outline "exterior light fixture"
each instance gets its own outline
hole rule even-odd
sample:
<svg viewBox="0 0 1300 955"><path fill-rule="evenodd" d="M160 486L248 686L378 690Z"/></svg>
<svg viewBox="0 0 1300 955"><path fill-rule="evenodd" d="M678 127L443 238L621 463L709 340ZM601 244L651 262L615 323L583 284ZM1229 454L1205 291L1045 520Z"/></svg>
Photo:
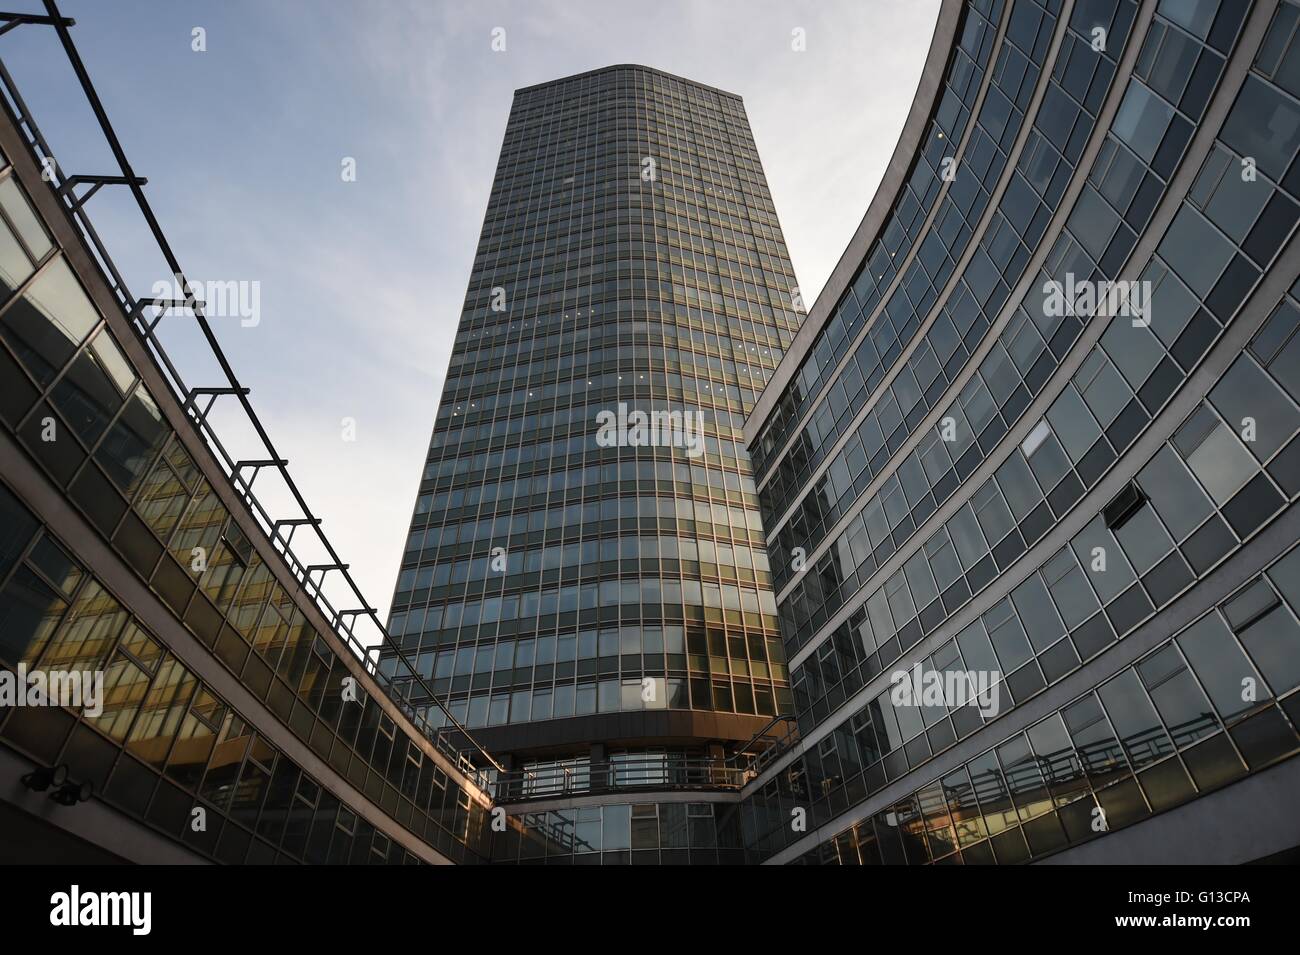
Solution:
<svg viewBox="0 0 1300 955"><path fill-rule="evenodd" d="M33 770L21 777L21 781L27 789L37 792L45 792L52 786L61 788L66 782L70 771L65 763L52 767L44 767Z"/></svg>
<svg viewBox="0 0 1300 955"><path fill-rule="evenodd" d="M78 783L68 780L63 783L55 792L51 793L51 798L62 806L71 806L81 802L86 802L92 797L94 788L90 781L85 781Z"/></svg>

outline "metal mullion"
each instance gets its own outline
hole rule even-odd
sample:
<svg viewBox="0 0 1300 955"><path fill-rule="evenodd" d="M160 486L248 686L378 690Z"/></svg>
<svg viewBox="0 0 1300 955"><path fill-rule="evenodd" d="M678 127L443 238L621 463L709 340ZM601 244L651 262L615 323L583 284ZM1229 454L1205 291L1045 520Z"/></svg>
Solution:
<svg viewBox="0 0 1300 955"><path fill-rule="evenodd" d="M1091 696L1096 702L1107 727L1118 748L1118 755L1128 769L1130 779L1136 784L1138 774L1129 755L1122 736L1118 732L1114 725L1104 702L1097 691L1108 679L1075 699L1067 702L1055 711L1061 718L1072 748L1079 759L1085 781L1096 806L1102 809L1104 818L1105 809L1097 795L1106 790L1123 784L1126 780L1113 780L1100 787L1095 784L1087 762L1075 741L1073 733L1064 719L1064 711L1078 701ZM1143 802L1150 814L1151 808L1145 792L1139 784L1139 792L1143 798ZM1106 834L1112 832L1107 822Z"/></svg>
<svg viewBox="0 0 1300 955"><path fill-rule="evenodd" d="M21 565L49 587L68 605L67 609L70 610L85 584L85 580L93 575L78 560L72 557L72 562L81 571L82 579L73 590L72 595L66 594L63 589L30 560L31 556L40 540L47 537L57 544L60 550L66 554L68 549L59 542L43 523L41 524L36 535L29 541L20 558L15 564L15 569Z"/></svg>
<svg viewBox="0 0 1300 955"><path fill-rule="evenodd" d="M0 221L7 226L27 258L33 265L38 267L45 257L58 250L56 244L51 242L51 250L46 251L45 256L38 256L29 246L22 234L2 206L0 204ZM20 195L26 201L25 195L18 180L13 174L13 167L12 163L0 171L0 183L12 179L18 187ZM42 223L41 228L45 231Z"/></svg>
<svg viewBox="0 0 1300 955"><path fill-rule="evenodd" d="M1176 650L1204 697L1210 704L1222 733L1245 770L1245 775L1249 776L1254 772L1229 729L1229 722L1217 709L1199 674L1176 639L1201 620L1211 616L1216 616L1238 650L1260 678L1264 676L1222 612L1217 605L1173 635L1168 642ZM1266 709L1268 705L1278 705L1278 695L1270 688L1271 701L1233 717L1232 726L1239 725L1247 719ZM1189 776L1200 795L1204 792L1189 771ZM1188 750L1200 745L1205 741L1199 740L1190 745Z"/></svg>
<svg viewBox="0 0 1300 955"><path fill-rule="evenodd" d="M109 417L108 421L100 434L95 440L93 445L87 445L87 456L86 461L90 461L94 458L97 451L102 445L105 439L112 430L114 426L122 417L130 401L134 397L138 390L144 389L147 393L143 380L137 375L135 380L135 384L129 389L123 397L119 406ZM69 482L69 485L75 481L84 468L86 462L83 462L76 470ZM67 367L71 367L82 350L79 348L77 354L67 363ZM120 495L130 507L131 499L126 494L119 491ZM150 466L157 460L157 452L149 462ZM88 337L85 344L86 347L93 341L93 337ZM65 376L61 374L55 381L55 385ZM169 433L172 429L168 425ZM116 341L114 338L114 343L116 346ZM50 388L52 392L53 384ZM112 485L116 488L116 484Z"/></svg>
<svg viewBox="0 0 1300 955"><path fill-rule="evenodd" d="M102 445L104 439L124 414L126 408L132 399L141 391L148 395L157 407L158 403L142 379L137 379L137 384L124 400L122 406L96 444L96 452ZM149 460L141 473L142 478L153 472L161 457L165 453L176 433L167 422L164 414L162 422L167 432L165 438ZM133 511L143 489L143 479L142 484L129 494L123 493L129 509ZM177 478L178 483L184 488L184 483Z"/></svg>
<svg viewBox="0 0 1300 955"><path fill-rule="evenodd" d="M1253 655L1241 639L1238 628L1234 627L1222 608L1256 583L1263 582L1268 570L1280 563L1281 558L1263 570L1259 576L1248 582L1216 604L1212 611L1218 614L1223 625L1232 636L1234 642L1255 671L1269 688L1272 701L1276 703L1282 695L1290 691L1284 691L1280 694L1274 690L1270 679L1259 666ZM1278 591L1269 578L1267 584L1278 599L1281 606L1289 610L1294 619L1296 611ZM1251 620L1241 629L1248 629L1265 615L1261 613ZM1235 719L1234 726L1245 720L1248 716L1244 714ZM1276 605L1266 613L1277 609Z"/></svg>
<svg viewBox="0 0 1300 955"><path fill-rule="evenodd" d="M1126 671L1131 670L1156 716L1172 747L1172 752L1161 758L1154 760L1141 771L1144 772L1171 759L1177 759L1197 795L1201 795L1202 791L1181 757L1182 751L1163 714L1155 703L1151 693L1138 671L1139 664L1149 659L1165 647L1173 644L1175 640L1171 638L1138 659L1115 675L1117 677ZM1179 658L1196 679L1195 674L1190 664L1182 653L1181 648L1175 647L1175 651L1179 654ZM1215 709L1214 714L1217 723L1222 731L1227 732L1222 720ZM1200 685L1199 680L1195 681L1213 710L1213 703ZM1247 765L1247 775L1250 774L1249 764L1243 758L1243 765ZM1153 808L1152 815L1158 814ZM1135 780L1139 773L1134 772ZM1147 799L1149 808L1151 802ZM1168 678L1160 683L1166 682Z"/></svg>
<svg viewBox="0 0 1300 955"><path fill-rule="evenodd" d="M0 303L0 322L3 322L6 313L12 306L14 302L25 296L35 282L51 267L51 263L56 259L61 257L62 251L57 245L52 245L51 250L41 259L36 261L33 272L14 289L9 298Z"/></svg>
<svg viewBox="0 0 1300 955"><path fill-rule="evenodd" d="M30 418L43 402L57 415L80 445L86 449L86 461L90 460L92 454L91 447L64 419L68 416L53 400L53 392L64 380L77 361L89 348L100 332L108 326L102 317L92 329L44 390L40 392L38 400L19 421L14 429L16 433ZM86 462L84 460L74 471L67 483L69 487L80 474ZM97 445L109 428L107 424L103 430L93 444ZM110 417L110 423L115 420L121 408ZM125 406L125 398L121 405Z"/></svg>
<svg viewBox="0 0 1300 955"><path fill-rule="evenodd" d="M1200 399L1198 407L1203 408L1209 412L1217 422L1227 429L1230 434L1240 443L1252 462L1256 465L1256 472L1245 480L1241 485L1235 489L1224 504L1220 505L1209 491L1202 486L1202 490L1213 505L1216 513L1222 517L1224 508L1247 486L1258 476L1263 475L1268 481L1270 486L1277 492L1284 502L1290 503L1291 495L1284 492L1276 483L1272 477L1266 470L1266 463L1261 463L1256 456L1244 442L1236 428L1223 417L1219 410L1213 403L1210 396L1215 387L1223 378L1232 366L1231 363L1214 383L1207 389L1205 393ZM1199 477L1187 461L1175 448L1175 452L1179 454L1187 470L1197 481L1198 485L1202 485ZM1286 441L1268 459L1269 462L1273 461L1287 446L1291 438ZM1229 523L1229 528L1238 539L1240 543L1244 543L1245 539L1240 536L1234 527L1233 529ZM1166 443L1171 443L1173 437L1186 421L1186 420L1177 427ZM1278 388L1285 396L1289 397L1285 389ZM1199 450L1201 446L1199 443L1195 450ZM1252 534L1259 530L1257 527ZM1246 353L1244 348L1241 354ZM1187 417L1190 419L1191 415Z"/></svg>
<svg viewBox="0 0 1300 955"><path fill-rule="evenodd" d="M0 578L0 593L4 590L13 578L19 568L26 566L26 562L36 544L46 532L44 523L33 513L29 511L37 524L37 528L31 535L15 560L8 573ZM10 491L25 509L25 502L12 491ZM0 488L6 488L5 484L0 484ZM79 584L76 592L79 592L81 584ZM68 599L69 608L72 602Z"/></svg>

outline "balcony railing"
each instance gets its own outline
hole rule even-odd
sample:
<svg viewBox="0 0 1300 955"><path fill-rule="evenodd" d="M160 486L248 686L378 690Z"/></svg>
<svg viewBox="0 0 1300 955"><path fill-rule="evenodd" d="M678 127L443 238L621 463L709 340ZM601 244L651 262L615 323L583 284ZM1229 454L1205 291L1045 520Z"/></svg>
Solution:
<svg viewBox="0 0 1300 955"><path fill-rule="evenodd" d="M490 786L494 799L500 803L626 791L657 790L738 791L750 777L747 770L726 759L647 754L590 762L585 760L562 764L525 767L521 769L497 773Z"/></svg>

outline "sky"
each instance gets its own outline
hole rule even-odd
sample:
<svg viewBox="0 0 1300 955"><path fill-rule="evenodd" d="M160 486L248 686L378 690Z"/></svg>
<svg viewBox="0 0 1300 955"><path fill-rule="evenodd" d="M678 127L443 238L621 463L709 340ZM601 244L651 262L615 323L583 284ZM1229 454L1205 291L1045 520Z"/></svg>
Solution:
<svg viewBox="0 0 1300 955"><path fill-rule="evenodd" d="M295 481L372 606L387 612L514 89L617 63L637 62L742 95L805 302L812 304L866 211L902 129L930 41L941 0L595 0L447 2L400 0L61 0L60 7L123 146L190 281L243 283L246 309L212 319L217 337ZM27 24L0 37L0 54L66 175L118 172L51 29ZM88 211L133 294L142 298L171 277L126 190L107 187L90 200ZM191 387L224 383L190 323L169 316L162 339ZM241 421L218 406L213 418L232 457L261 457ZM266 478L255 488L276 518L292 511L280 489ZM43 12L38 0L10 0L8 10Z"/></svg>

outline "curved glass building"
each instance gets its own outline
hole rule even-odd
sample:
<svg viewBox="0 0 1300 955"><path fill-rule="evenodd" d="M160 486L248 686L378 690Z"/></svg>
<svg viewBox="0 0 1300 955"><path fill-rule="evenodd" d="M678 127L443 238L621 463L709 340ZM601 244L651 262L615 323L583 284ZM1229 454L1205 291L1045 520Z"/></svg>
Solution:
<svg viewBox="0 0 1300 955"><path fill-rule="evenodd" d="M982 0L944 3L923 78L895 156L862 224L746 424L794 695L799 740L744 790L741 836L753 861L859 864L1253 861L1296 848L1300 830L1289 806L1300 792L1300 624L1300 521L1291 505L1300 488L1297 214L1300 195L1300 55L1295 4L1206 0Z"/></svg>

